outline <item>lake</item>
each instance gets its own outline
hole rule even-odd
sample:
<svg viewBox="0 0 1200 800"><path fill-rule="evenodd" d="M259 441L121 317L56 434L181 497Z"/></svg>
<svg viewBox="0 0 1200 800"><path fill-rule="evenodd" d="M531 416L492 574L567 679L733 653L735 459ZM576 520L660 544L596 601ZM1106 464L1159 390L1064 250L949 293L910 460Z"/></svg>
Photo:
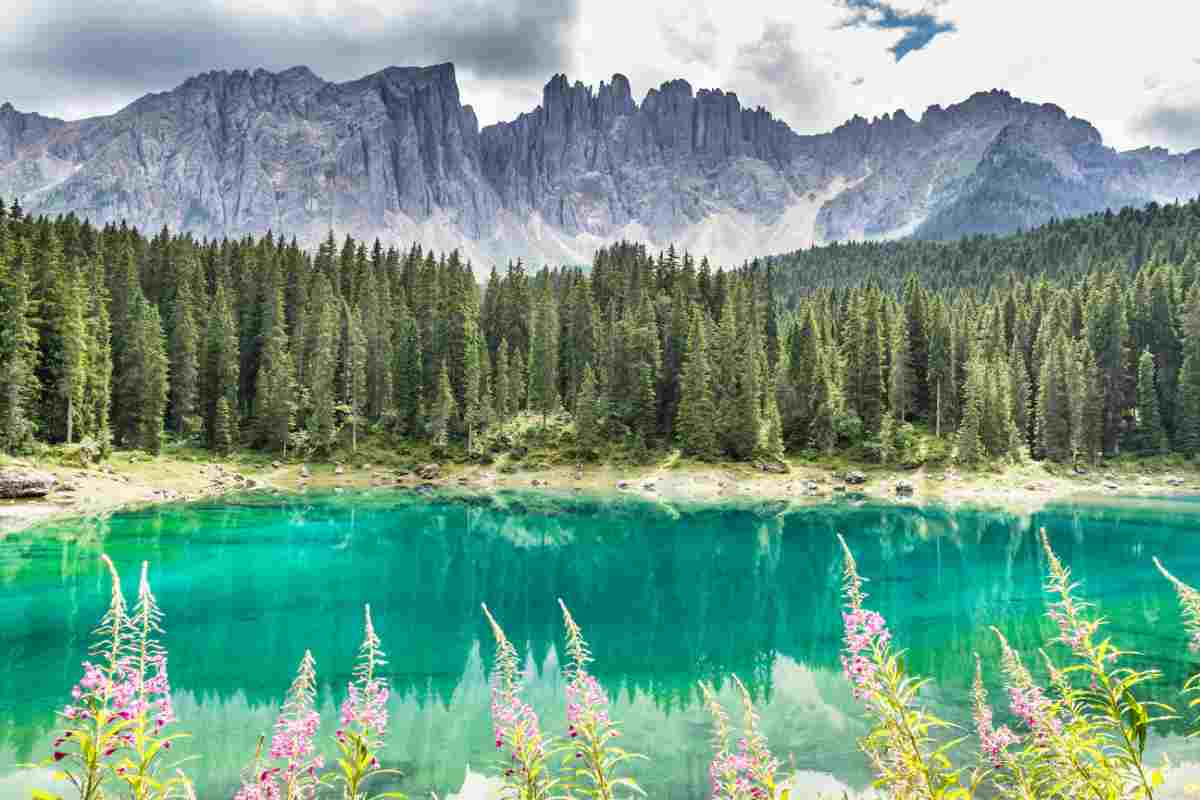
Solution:
<svg viewBox="0 0 1200 800"><path fill-rule="evenodd" d="M490 770L496 756L489 718L487 673L495 649L479 603L486 602L519 648L530 672L527 695L549 729L564 731L561 618L555 599L562 596L580 622L595 654L594 672L611 696L627 747L652 757L636 773L652 798L692 800L707 796L708 720L698 701L697 680L717 681L730 705L729 673L743 678L761 704L765 733L786 768L827 775L856 790L871 780L854 742L866 729L840 673L840 531L855 550L873 607L885 614L914 671L932 678L925 701L946 718L965 723L974 652L980 651L995 683L998 650L986 627L995 624L1027 654L1052 637L1041 589L1044 562L1035 534L1043 526L1091 600L1099 602L1120 645L1143 652L1165 672L1154 697L1171 702L1197 665L1190 655L1173 592L1150 564L1156 554L1182 579L1200 584L1200 505L1181 501L1131 501L1115 505L1057 505L1032 515L844 500L800 509L783 505L674 507L634 499L502 494L490 498L438 497L391 491L332 495L263 495L117 514L106 519L58 522L0 539L0 797L27 797L32 776L18 765L45 757L62 707L110 590L98 556L106 551L119 566L131 596L144 558L165 616L178 728L199 735L179 748L201 759L190 766L203 798L230 798L260 734L268 732L305 647L316 656L320 710L332 727L361 637L362 605L369 602L390 661L391 727L383 762L405 773L398 786L412 798L452 794ZM1182 722L1158 726L1151 748L1178 756L1190 752Z"/></svg>

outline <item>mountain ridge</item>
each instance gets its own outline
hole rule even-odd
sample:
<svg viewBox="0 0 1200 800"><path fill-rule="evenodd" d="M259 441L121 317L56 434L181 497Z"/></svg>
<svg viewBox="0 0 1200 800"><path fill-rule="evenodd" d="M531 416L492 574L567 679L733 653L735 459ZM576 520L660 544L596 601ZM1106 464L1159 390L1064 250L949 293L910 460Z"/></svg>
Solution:
<svg viewBox="0 0 1200 800"><path fill-rule="evenodd" d="M976 233L1005 233L1053 218L1154 201L1167 202L1200 194L1200 149L1179 155L1157 147L1120 152L1107 146L1095 126L1052 103L1031 104L999 89L975 93L957 104L930 106L915 120L902 110L869 119L856 115L827 133L798 134L763 107L745 107L736 94L675 79L648 90L638 104L628 78L619 73L593 87L558 73L545 84L540 105L512 119L481 127L473 108L461 99L453 63L420 67L389 67L346 83L327 82L308 68L206 71L167 91L147 94L111 115L66 122L0 105L0 196L18 196L28 209L45 214L75 212L102 224L126 219L148 228L163 225L213 238L288 229L310 244L334 231L399 243L417 240L439 249L459 248L480 265L512 258L553 262L587 262L596 246L626 238L678 244L726 263L829 241L901 237L949 238Z"/></svg>

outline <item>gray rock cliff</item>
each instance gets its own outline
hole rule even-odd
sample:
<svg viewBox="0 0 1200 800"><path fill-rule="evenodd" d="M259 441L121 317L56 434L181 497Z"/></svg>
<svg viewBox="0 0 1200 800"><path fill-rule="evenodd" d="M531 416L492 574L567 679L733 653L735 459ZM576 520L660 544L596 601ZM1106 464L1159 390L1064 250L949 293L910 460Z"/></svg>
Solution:
<svg viewBox="0 0 1200 800"><path fill-rule="evenodd" d="M347 83L328 83L306 69L211 72L190 79L172 91L145 96L111 116L65 122L0 106L0 197L18 196L25 208L43 214L74 212L101 224L123 220L152 230L165 225L212 238L282 231L313 244L331 229L403 245L416 239L437 249L460 248L482 268L497 260L587 261L595 245L632 236L663 246L672 241L726 263L825 241L915 235L933 238L1010 231L1060 217L1125 205L1188 198L1200 193L1200 150L1183 156L1152 148L1122 153L1106 148L1095 128L1052 105L1032 105L999 91L979 93L949 108L931 107L916 121L901 111L872 120L855 117L827 134L801 137L763 108L744 108L735 94L670 80L636 102L629 81L619 73L595 89L557 74L545 87L541 105L511 121L480 128L474 111L461 100L452 64L389 69Z"/></svg>

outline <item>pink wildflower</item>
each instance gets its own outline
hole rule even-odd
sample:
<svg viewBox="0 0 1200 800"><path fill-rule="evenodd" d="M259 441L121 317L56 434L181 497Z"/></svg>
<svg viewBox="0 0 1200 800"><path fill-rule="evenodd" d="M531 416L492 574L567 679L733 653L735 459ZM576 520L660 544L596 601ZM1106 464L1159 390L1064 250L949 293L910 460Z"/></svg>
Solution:
<svg viewBox="0 0 1200 800"><path fill-rule="evenodd" d="M851 605L850 611L843 613L845 652L841 659L845 676L851 685L854 698L861 700L870 700L875 693L874 680L878 669L877 663L891 641L891 635L882 616L876 612Z"/></svg>

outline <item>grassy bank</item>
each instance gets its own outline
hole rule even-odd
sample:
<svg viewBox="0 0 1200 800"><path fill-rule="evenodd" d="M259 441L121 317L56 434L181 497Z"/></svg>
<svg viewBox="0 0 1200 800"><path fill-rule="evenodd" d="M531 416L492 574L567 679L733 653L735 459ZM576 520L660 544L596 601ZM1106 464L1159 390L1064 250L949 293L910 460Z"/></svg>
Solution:
<svg viewBox="0 0 1200 800"><path fill-rule="evenodd" d="M291 491L432 484L477 490L520 489L599 493L621 491L666 500L705 502L764 499L817 503L844 490L898 501L967 503L1031 511L1053 500L1074 496L1113 497L1200 492L1200 469L1178 457L1114 459L1079 472L1067 465L1031 461L996 463L971 471L948 462L948 444L923 434L905 464L882 465L859 450L826 456L810 453L792 454L781 462L707 462L686 458L676 449L641 450L621 442L606 442L598 453L580 454L567 418L522 416L468 449L464 442L438 449L424 442L398 441L379 434L361 437L356 448L346 446L326 456L305 458L245 450L222 456L187 443L168 443L157 456L140 451L118 451L103 459L92 459L77 448L47 447L26 458L6 460L8 466L36 469L54 474L59 484L45 500L0 502L0 528L16 528L49 515L101 513L134 505L218 496L230 492L260 489ZM847 485L846 475L861 472L864 483ZM911 495L896 492L900 483L911 486Z"/></svg>

